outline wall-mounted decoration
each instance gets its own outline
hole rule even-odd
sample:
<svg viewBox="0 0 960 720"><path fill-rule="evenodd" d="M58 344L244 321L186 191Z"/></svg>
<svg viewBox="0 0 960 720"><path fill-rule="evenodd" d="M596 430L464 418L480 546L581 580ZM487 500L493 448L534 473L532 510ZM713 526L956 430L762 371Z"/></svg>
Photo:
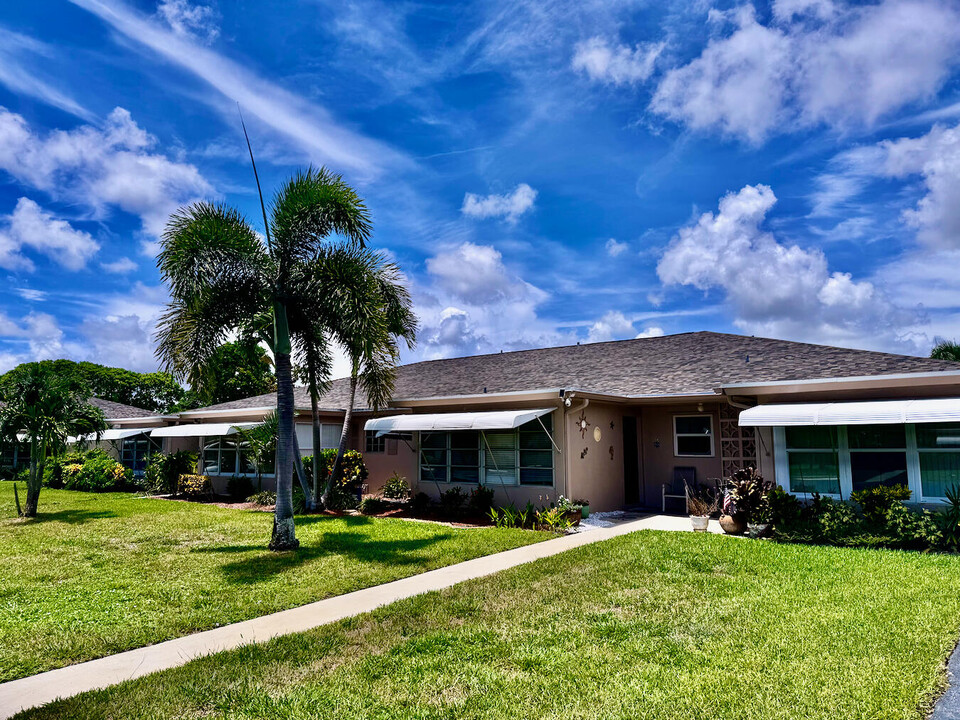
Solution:
<svg viewBox="0 0 960 720"><path fill-rule="evenodd" d="M656 440L655 440L653 444L655 448L659 449L661 445L660 440L658 439Z"/></svg>
<svg viewBox="0 0 960 720"><path fill-rule="evenodd" d="M599 426L594 428L593 435L595 442L599 443L602 438L602 434L601 430Z"/></svg>
<svg viewBox="0 0 960 720"><path fill-rule="evenodd" d="M588 453L589 448L585 447L582 451L580 455L580 459L584 459Z"/></svg>
<svg viewBox="0 0 960 720"><path fill-rule="evenodd" d="M610 423L610 428L611 430L615 428L615 424L614 421L611 420Z"/></svg>
<svg viewBox="0 0 960 720"><path fill-rule="evenodd" d="M610 444L609 449L609 453L611 461L614 460L615 454L614 446Z"/></svg>
<svg viewBox="0 0 960 720"><path fill-rule="evenodd" d="M582 410L579 417L577 421L577 425L581 433L582 439L586 437L587 428L591 425L587 419L585 412Z"/></svg>

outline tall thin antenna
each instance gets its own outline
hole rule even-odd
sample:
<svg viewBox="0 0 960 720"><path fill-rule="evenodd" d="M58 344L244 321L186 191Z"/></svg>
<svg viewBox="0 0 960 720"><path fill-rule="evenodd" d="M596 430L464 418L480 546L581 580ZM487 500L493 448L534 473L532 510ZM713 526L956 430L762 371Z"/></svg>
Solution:
<svg viewBox="0 0 960 720"><path fill-rule="evenodd" d="M263 218L265 231L266 242L269 249L271 243L269 227L262 191L251 145L242 115L239 102L238 101L237 105L242 127L245 137L252 165L259 196Z"/></svg>

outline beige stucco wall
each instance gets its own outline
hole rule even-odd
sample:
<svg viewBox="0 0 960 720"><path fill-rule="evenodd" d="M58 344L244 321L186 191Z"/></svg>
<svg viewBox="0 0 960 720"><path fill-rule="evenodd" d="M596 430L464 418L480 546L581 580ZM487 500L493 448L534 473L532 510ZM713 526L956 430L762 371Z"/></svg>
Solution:
<svg viewBox="0 0 960 720"><path fill-rule="evenodd" d="M624 478L622 417L632 411L622 406L592 401L583 411L577 410L578 403L575 399L573 409L566 412L565 424L569 447L567 458L568 481L567 494L573 499L585 499L589 501L591 512L621 509L624 503ZM589 425L583 433L578 424L582 412ZM599 430L599 441L595 435Z"/></svg>
<svg viewBox="0 0 960 720"><path fill-rule="evenodd" d="M644 494L642 503L651 507L661 507L662 485L673 481L674 467L695 467L697 482L705 482L721 477L722 471L719 442L719 417L717 404L705 404L703 413L699 412L696 404L665 406L647 406L640 408L641 464ZM706 414L713 417L714 453L713 457L680 457L675 454L673 417L677 415L694 415ZM668 509L683 509L675 501Z"/></svg>

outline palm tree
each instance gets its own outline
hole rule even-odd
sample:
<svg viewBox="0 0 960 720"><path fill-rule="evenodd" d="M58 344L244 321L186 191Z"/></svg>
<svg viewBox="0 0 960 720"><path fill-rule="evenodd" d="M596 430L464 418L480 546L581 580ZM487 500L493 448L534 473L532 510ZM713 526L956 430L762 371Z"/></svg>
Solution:
<svg viewBox="0 0 960 720"><path fill-rule="evenodd" d="M88 403L89 391L77 382L54 372L48 368L35 363L13 370L6 378L2 392L3 403L0 407L0 439L16 443L19 434L30 446L30 459L26 503L21 514L25 517L36 517L44 468L48 455L58 456L64 452L70 436L94 434L99 442L100 433L108 427L102 412Z"/></svg>
<svg viewBox="0 0 960 720"><path fill-rule="evenodd" d="M320 268L317 274L324 287L324 303L327 307L327 323L332 337L345 349L351 364L350 397L345 414L336 458L322 497L323 504L328 505L331 492L341 470L358 386L362 389L372 409L380 409L388 403L393 391L399 357L399 343L402 339L411 349L416 341L417 320L412 310L409 292L402 283L402 274L395 264L386 261L383 255L363 248L334 247L327 250L319 260ZM319 437L319 420L314 412L314 437ZM316 451L314 457L314 477L318 476Z"/></svg>
<svg viewBox="0 0 960 720"><path fill-rule="evenodd" d="M935 344L930 354L931 359L946 360L960 362L960 343L953 341L946 340L942 338L935 338Z"/></svg>
<svg viewBox="0 0 960 720"><path fill-rule="evenodd" d="M197 371L230 336L268 312L273 318L272 346L277 384L278 441L277 446L277 500L270 548L277 551L297 548L292 504L294 408L291 329L306 327L310 319L324 314L310 272L330 235L339 235L362 247L371 234L370 214L359 196L340 176L312 168L293 177L276 192L268 212L264 209L265 243L239 212L222 204L197 203L175 212L165 230L157 263L163 280L168 285L172 299L159 324L157 354L164 366L181 379Z"/></svg>
<svg viewBox="0 0 960 720"><path fill-rule="evenodd" d="M275 411L269 414L261 424L248 428L235 428L241 451L245 457L253 463L257 478L257 490L262 491L262 479L263 469L273 460L272 465L276 465L276 448L279 422Z"/></svg>

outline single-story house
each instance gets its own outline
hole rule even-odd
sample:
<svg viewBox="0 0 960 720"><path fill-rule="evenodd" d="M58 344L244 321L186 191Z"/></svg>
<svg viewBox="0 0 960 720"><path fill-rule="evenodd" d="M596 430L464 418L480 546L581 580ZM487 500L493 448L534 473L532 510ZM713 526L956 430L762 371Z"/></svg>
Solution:
<svg viewBox="0 0 960 720"><path fill-rule="evenodd" d="M751 464L792 493L848 497L853 490L880 484L908 484L917 502L942 502L946 488L960 480L960 365L948 361L712 332L695 332L668 336L510 352L414 363L400 367L392 402L375 415L359 397L350 433L350 446L363 452L370 473L369 490L374 493L394 471L407 478L414 490L435 496L454 485L468 490L480 483L496 489L498 503L547 503L561 495L589 500L593 510L606 510L632 506L662 507L683 493L682 481L710 482ZM134 442L161 442L164 450L188 449L202 452L202 469L220 490L232 474L254 474L233 428L261 421L275 406L275 395L270 394L161 417L156 416L111 418L122 456L138 463ZM350 386L340 378L320 400L323 448L336 447ZM310 401L306 389L296 389L297 435L302 455L313 454Z"/></svg>

